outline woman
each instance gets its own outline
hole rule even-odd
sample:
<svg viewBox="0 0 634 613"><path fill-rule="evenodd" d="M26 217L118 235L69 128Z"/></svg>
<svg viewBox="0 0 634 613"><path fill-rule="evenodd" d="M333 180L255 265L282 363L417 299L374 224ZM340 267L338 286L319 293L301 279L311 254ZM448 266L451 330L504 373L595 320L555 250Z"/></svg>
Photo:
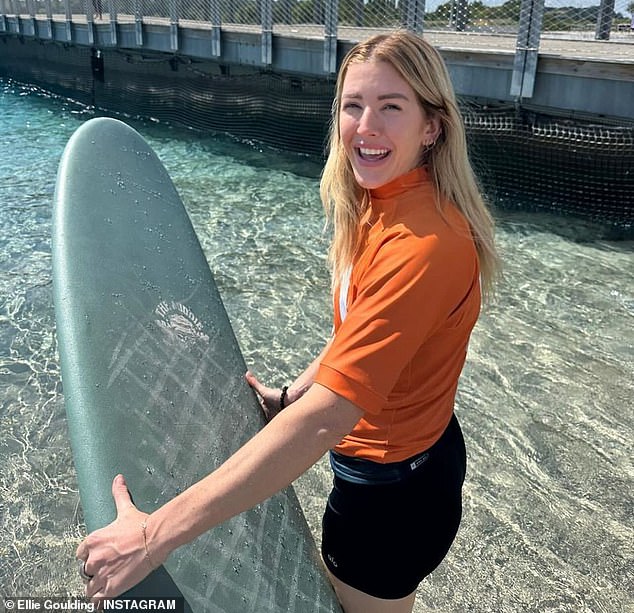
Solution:
<svg viewBox="0 0 634 613"><path fill-rule="evenodd" d="M119 517L113 524L86 537L76 552L88 577L87 596L117 595L137 583L179 546L284 488L330 450L335 479L323 520L322 554L345 612L411 612L418 583L442 561L454 539L461 518L461 493L466 461L462 435L452 409L471 331L480 312L480 286L489 291L497 265L491 218L481 198L467 156L464 131L446 68L438 53L414 33L398 32L371 38L352 49L343 62L338 78L328 158L321 183L322 200L335 229L329 258L333 269L334 334L320 355L293 384L280 390L263 386L251 372L246 378L261 397L270 420L268 425L218 469L148 516L134 508L121 475L112 484Z"/></svg>

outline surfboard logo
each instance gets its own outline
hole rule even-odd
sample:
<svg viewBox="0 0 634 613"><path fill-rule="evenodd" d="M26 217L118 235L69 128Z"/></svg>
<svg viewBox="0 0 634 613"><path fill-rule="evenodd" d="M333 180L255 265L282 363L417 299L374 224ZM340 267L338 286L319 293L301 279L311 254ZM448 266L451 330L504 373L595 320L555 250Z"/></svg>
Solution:
<svg viewBox="0 0 634 613"><path fill-rule="evenodd" d="M209 342L209 337L204 331L204 327L202 323L188 307L175 301L169 302L162 302L155 308L156 323L166 334L169 338L174 338L188 345L194 342Z"/></svg>

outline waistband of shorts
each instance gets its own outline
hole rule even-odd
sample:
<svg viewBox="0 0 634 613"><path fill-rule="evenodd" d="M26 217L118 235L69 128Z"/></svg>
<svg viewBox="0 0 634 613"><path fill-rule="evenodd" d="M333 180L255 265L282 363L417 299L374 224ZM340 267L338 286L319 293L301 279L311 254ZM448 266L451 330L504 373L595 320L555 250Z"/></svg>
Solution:
<svg viewBox="0 0 634 613"><path fill-rule="evenodd" d="M428 449L402 461L382 464L368 459L346 456L332 450L330 452L330 463L335 476L347 481L358 484L385 484L396 483L409 477L424 466L434 452L435 448L439 446L456 420L455 414L445 431L438 441Z"/></svg>

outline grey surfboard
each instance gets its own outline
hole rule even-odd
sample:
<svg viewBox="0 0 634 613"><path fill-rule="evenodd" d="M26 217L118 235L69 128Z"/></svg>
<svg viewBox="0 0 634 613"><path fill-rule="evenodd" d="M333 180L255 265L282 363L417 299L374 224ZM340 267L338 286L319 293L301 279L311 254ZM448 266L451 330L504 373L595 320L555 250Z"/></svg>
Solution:
<svg viewBox="0 0 634 613"><path fill-rule="evenodd" d="M244 380L245 364L207 262L183 204L165 168L143 138L123 121L100 117L86 122L70 137L59 166L54 203L53 240L53 275L57 336L70 441L78 478L81 503L88 532L108 524L116 517L110 484L117 473L124 473L136 506L148 513L211 471L263 426L264 419L254 394ZM216 613L341 612L320 562L315 544L292 487L214 529L173 553L165 564L125 596L183 596L186 611Z"/></svg>

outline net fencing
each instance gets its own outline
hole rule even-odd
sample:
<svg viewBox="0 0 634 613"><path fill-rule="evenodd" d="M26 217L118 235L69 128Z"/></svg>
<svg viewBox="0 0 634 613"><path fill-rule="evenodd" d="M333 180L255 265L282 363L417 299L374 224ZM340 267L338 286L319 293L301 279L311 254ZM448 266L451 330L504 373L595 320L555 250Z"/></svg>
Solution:
<svg viewBox="0 0 634 613"><path fill-rule="evenodd" d="M329 24L345 32L346 28L372 28L391 29L404 27L417 31L460 32L466 35L491 34L516 37L523 21L537 10L542 14L541 37L552 39L593 40L611 40L634 43L634 0L495 0L338 0L32 0L0 0L0 15L86 15L91 19L116 19L128 16L143 20L166 19L176 23L189 20L225 26L242 26L287 33L298 27L306 34L323 35Z"/></svg>

